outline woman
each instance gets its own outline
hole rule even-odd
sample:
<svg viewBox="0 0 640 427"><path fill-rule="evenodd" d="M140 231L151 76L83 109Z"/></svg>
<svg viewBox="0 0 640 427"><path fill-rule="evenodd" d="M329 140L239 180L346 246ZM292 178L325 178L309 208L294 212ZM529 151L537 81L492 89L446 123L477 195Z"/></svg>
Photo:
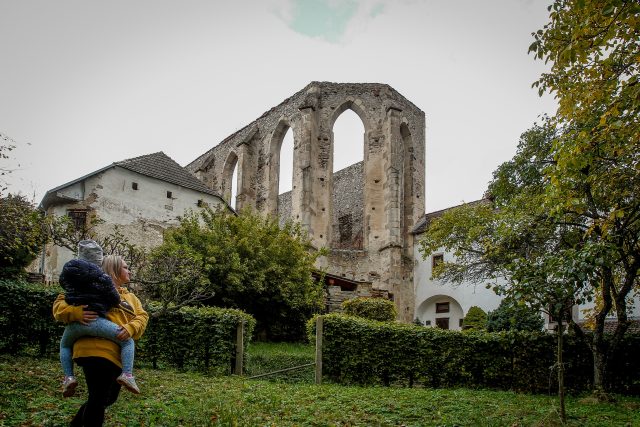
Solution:
<svg viewBox="0 0 640 427"><path fill-rule="evenodd" d="M115 343L105 339L93 337L82 337L75 342L73 350L73 359L83 369L88 391L88 399L81 407L71 422L71 426L102 426L106 407L112 404L117 400L120 389L117 379L122 371L122 365L120 357L120 347ZM115 255L105 256L102 266L104 272L110 275L121 299L120 304L107 312L107 319L119 325L121 329L116 338L125 340L131 337L135 340L139 339L144 332L148 321L148 315L135 295L122 286L130 281L130 275L127 264L122 257ZM55 319L64 323L77 322L85 324L96 320L98 316L96 312L86 310L86 306L76 306L68 305L64 299L64 295L59 295L54 303L53 314Z"/></svg>

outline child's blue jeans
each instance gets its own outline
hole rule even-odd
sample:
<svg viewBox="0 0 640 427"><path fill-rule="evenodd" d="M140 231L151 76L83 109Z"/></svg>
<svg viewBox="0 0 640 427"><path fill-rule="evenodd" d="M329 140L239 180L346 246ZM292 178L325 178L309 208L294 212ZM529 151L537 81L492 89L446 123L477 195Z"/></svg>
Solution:
<svg viewBox="0 0 640 427"><path fill-rule="evenodd" d="M95 321L91 322L86 326L78 322L74 322L67 325L60 342L60 359L64 372L65 376L73 376L73 345L76 340L84 336L93 336L108 339L118 344L121 348L122 373L132 374L135 349L133 338L121 341L115 337L120 331L120 327L116 324L102 317L98 317Z"/></svg>

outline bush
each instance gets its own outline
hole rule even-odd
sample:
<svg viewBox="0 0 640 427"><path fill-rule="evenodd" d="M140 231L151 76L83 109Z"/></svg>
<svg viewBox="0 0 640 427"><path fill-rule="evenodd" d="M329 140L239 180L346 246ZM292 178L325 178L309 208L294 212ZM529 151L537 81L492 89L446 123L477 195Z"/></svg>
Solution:
<svg viewBox="0 0 640 427"><path fill-rule="evenodd" d="M472 306L468 311L463 321L462 330L482 330L486 329L487 318L487 314L480 308L476 306Z"/></svg>
<svg viewBox="0 0 640 427"><path fill-rule="evenodd" d="M159 361L181 368L194 368L202 370L214 370L227 373L235 362L235 350L236 328L240 321L245 321L244 345L247 349L256 321L249 315L238 310L229 309L184 307L176 311L165 312L154 317L155 307L150 307L149 312L152 317L142 338L136 345L136 361L148 360L156 367ZM28 350L37 351L40 356L58 351L60 339L64 330L64 325L53 320L52 309L53 303L62 290L59 286L48 286L17 281L0 281L0 352L14 355Z"/></svg>
<svg viewBox="0 0 640 427"><path fill-rule="evenodd" d="M55 322L52 315L52 306L55 299L62 290L57 286L47 286L40 284L28 283L20 281L6 281L0 280L0 352L14 354L29 349L35 349L39 355L44 355L54 351L58 351L60 339L64 329L64 325Z"/></svg>
<svg viewBox="0 0 640 427"><path fill-rule="evenodd" d="M163 246L155 250L175 259L183 258L181 254L188 254L192 259L191 266L178 272L180 276L168 283L169 287L164 294L173 294L175 289L185 289L184 272L193 273L193 267L200 267L204 273L202 282L198 274L193 277L211 297L203 300L204 305L239 309L252 315L257 321L257 334L261 339L273 341L295 341L304 339L305 323L313 314L321 311L323 307L323 290L321 284L313 280L312 273L315 261L324 251L312 251L310 239L300 225L289 221L281 227L277 219L262 216L247 210L236 216L223 211L215 212L205 207L199 214L187 215L181 219L180 225L165 232Z"/></svg>
<svg viewBox="0 0 640 427"><path fill-rule="evenodd" d="M555 363L556 336L548 333L517 331L491 333L483 331L460 332L405 324L372 321L347 315L331 314L323 317L323 375L336 382L347 384L373 385L380 384L384 385L397 384L410 386L417 383L428 387L480 387L543 393L554 387L555 375L549 375ZM632 335L625 338L620 354L607 367L613 391L628 394L640 394L640 358L628 356L640 350L640 336ZM590 389L593 369L591 354L586 344L573 335L567 335L564 356L566 365L565 384L571 391L583 391ZM315 324L313 320L308 323L309 332L313 332Z"/></svg>
<svg viewBox="0 0 640 427"><path fill-rule="evenodd" d="M509 299L503 299L497 309L488 313L487 318L487 330L492 332L512 330L527 331L542 331L544 324L544 320L538 311L526 305L515 302Z"/></svg>
<svg viewBox="0 0 640 427"><path fill-rule="evenodd" d="M157 307L152 306L148 309L151 317L146 331L139 343L136 355L152 363L154 367L158 367L158 362L164 362L178 368L191 368L203 371L214 371L220 373L228 374L235 363L235 344L237 327L241 320L245 322L244 340L245 354L255 326L255 320L249 315L239 310L213 307L183 307L178 310L157 312Z"/></svg>
<svg viewBox="0 0 640 427"><path fill-rule="evenodd" d="M24 274L24 268L36 258L47 238L43 215L22 195L9 195L0 199L0 278L16 278Z"/></svg>
<svg viewBox="0 0 640 427"><path fill-rule="evenodd" d="M342 304L342 308L346 314L371 320L384 321L396 321L397 313L395 305L392 301L382 298L376 298L358 297L353 299L345 300Z"/></svg>

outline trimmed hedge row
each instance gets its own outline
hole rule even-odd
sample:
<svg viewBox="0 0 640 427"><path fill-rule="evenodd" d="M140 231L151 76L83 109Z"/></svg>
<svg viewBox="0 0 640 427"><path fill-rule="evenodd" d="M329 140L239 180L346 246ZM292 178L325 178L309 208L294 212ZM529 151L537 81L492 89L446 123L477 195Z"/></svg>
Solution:
<svg viewBox="0 0 640 427"><path fill-rule="evenodd" d="M397 311L395 305L392 301L383 298L361 297L346 300L341 304L345 314L356 316L371 320L384 321L395 321L397 316Z"/></svg>
<svg viewBox="0 0 640 427"><path fill-rule="evenodd" d="M491 388L535 392L548 392L556 389L557 372L553 369L555 362L556 337L552 334L516 331L500 332L459 332L395 323L370 321L360 318L337 314L324 315L323 338L323 375L338 383L368 385L383 384L422 385L432 387L450 387L457 386ZM628 394L640 394L640 358L634 356L640 351L640 336L631 335L625 341L617 359L609 363L609 376L613 391ZM589 390L593 373L591 353L585 344L568 334L563 357L566 364L565 384L570 391ZM316 319L312 319L308 325L311 331Z"/></svg>
<svg viewBox="0 0 640 427"><path fill-rule="evenodd" d="M183 307L176 311L170 311L154 317L155 307L150 307L149 312L152 317L142 338L138 343L137 354L157 367L159 362L163 362L178 368L189 368L205 371L213 370L218 373L229 374L235 361L237 326L241 321L245 321L244 340L245 355L256 323L253 317L239 310L214 307Z"/></svg>
<svg viewBox="0 0 640 427"><path fill-rule="evenodd" d="M0 280L0 352L14 355L26 350L36 350L40 356L53 352L57 352L59 348L59 341L65 326L54 321L52 315L52 308L53 302L62 289L57 286L48 286L18 281L6 281Z"/></svg>
<svg viewBox="0 0 640 427"><path fill-rule="evenodd" d="M160 361L179 368L191 368L229 373L235 361L235 350L236 328L240 321L245 321L244 346L248 346L255 324L253 317L241 311L211 307L184 307L179 310L167 312L154 316L156 309L152 306L148 310L152 317L142 338L136 345L136 361L149 361L156 367ZM0 352L13 354L36 349L39 355L44 355L57 352L59 348L59 340L64 330L64 325L54 321L52 314L52 305L58 294L62 291L60 287L13 281L0 281Z"/></svg>

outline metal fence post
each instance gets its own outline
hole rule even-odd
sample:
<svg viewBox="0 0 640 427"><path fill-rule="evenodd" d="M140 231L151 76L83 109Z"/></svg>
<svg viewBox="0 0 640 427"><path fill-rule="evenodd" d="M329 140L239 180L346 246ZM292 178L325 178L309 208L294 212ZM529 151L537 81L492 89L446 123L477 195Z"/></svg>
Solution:
<svg viewBox="0 0 640 427"><path fill-rule="evenodd" d="M316 342L315 371L315 384L322 384L322 353L323 331L323 316L318 316L316 320Z"/></svg>

